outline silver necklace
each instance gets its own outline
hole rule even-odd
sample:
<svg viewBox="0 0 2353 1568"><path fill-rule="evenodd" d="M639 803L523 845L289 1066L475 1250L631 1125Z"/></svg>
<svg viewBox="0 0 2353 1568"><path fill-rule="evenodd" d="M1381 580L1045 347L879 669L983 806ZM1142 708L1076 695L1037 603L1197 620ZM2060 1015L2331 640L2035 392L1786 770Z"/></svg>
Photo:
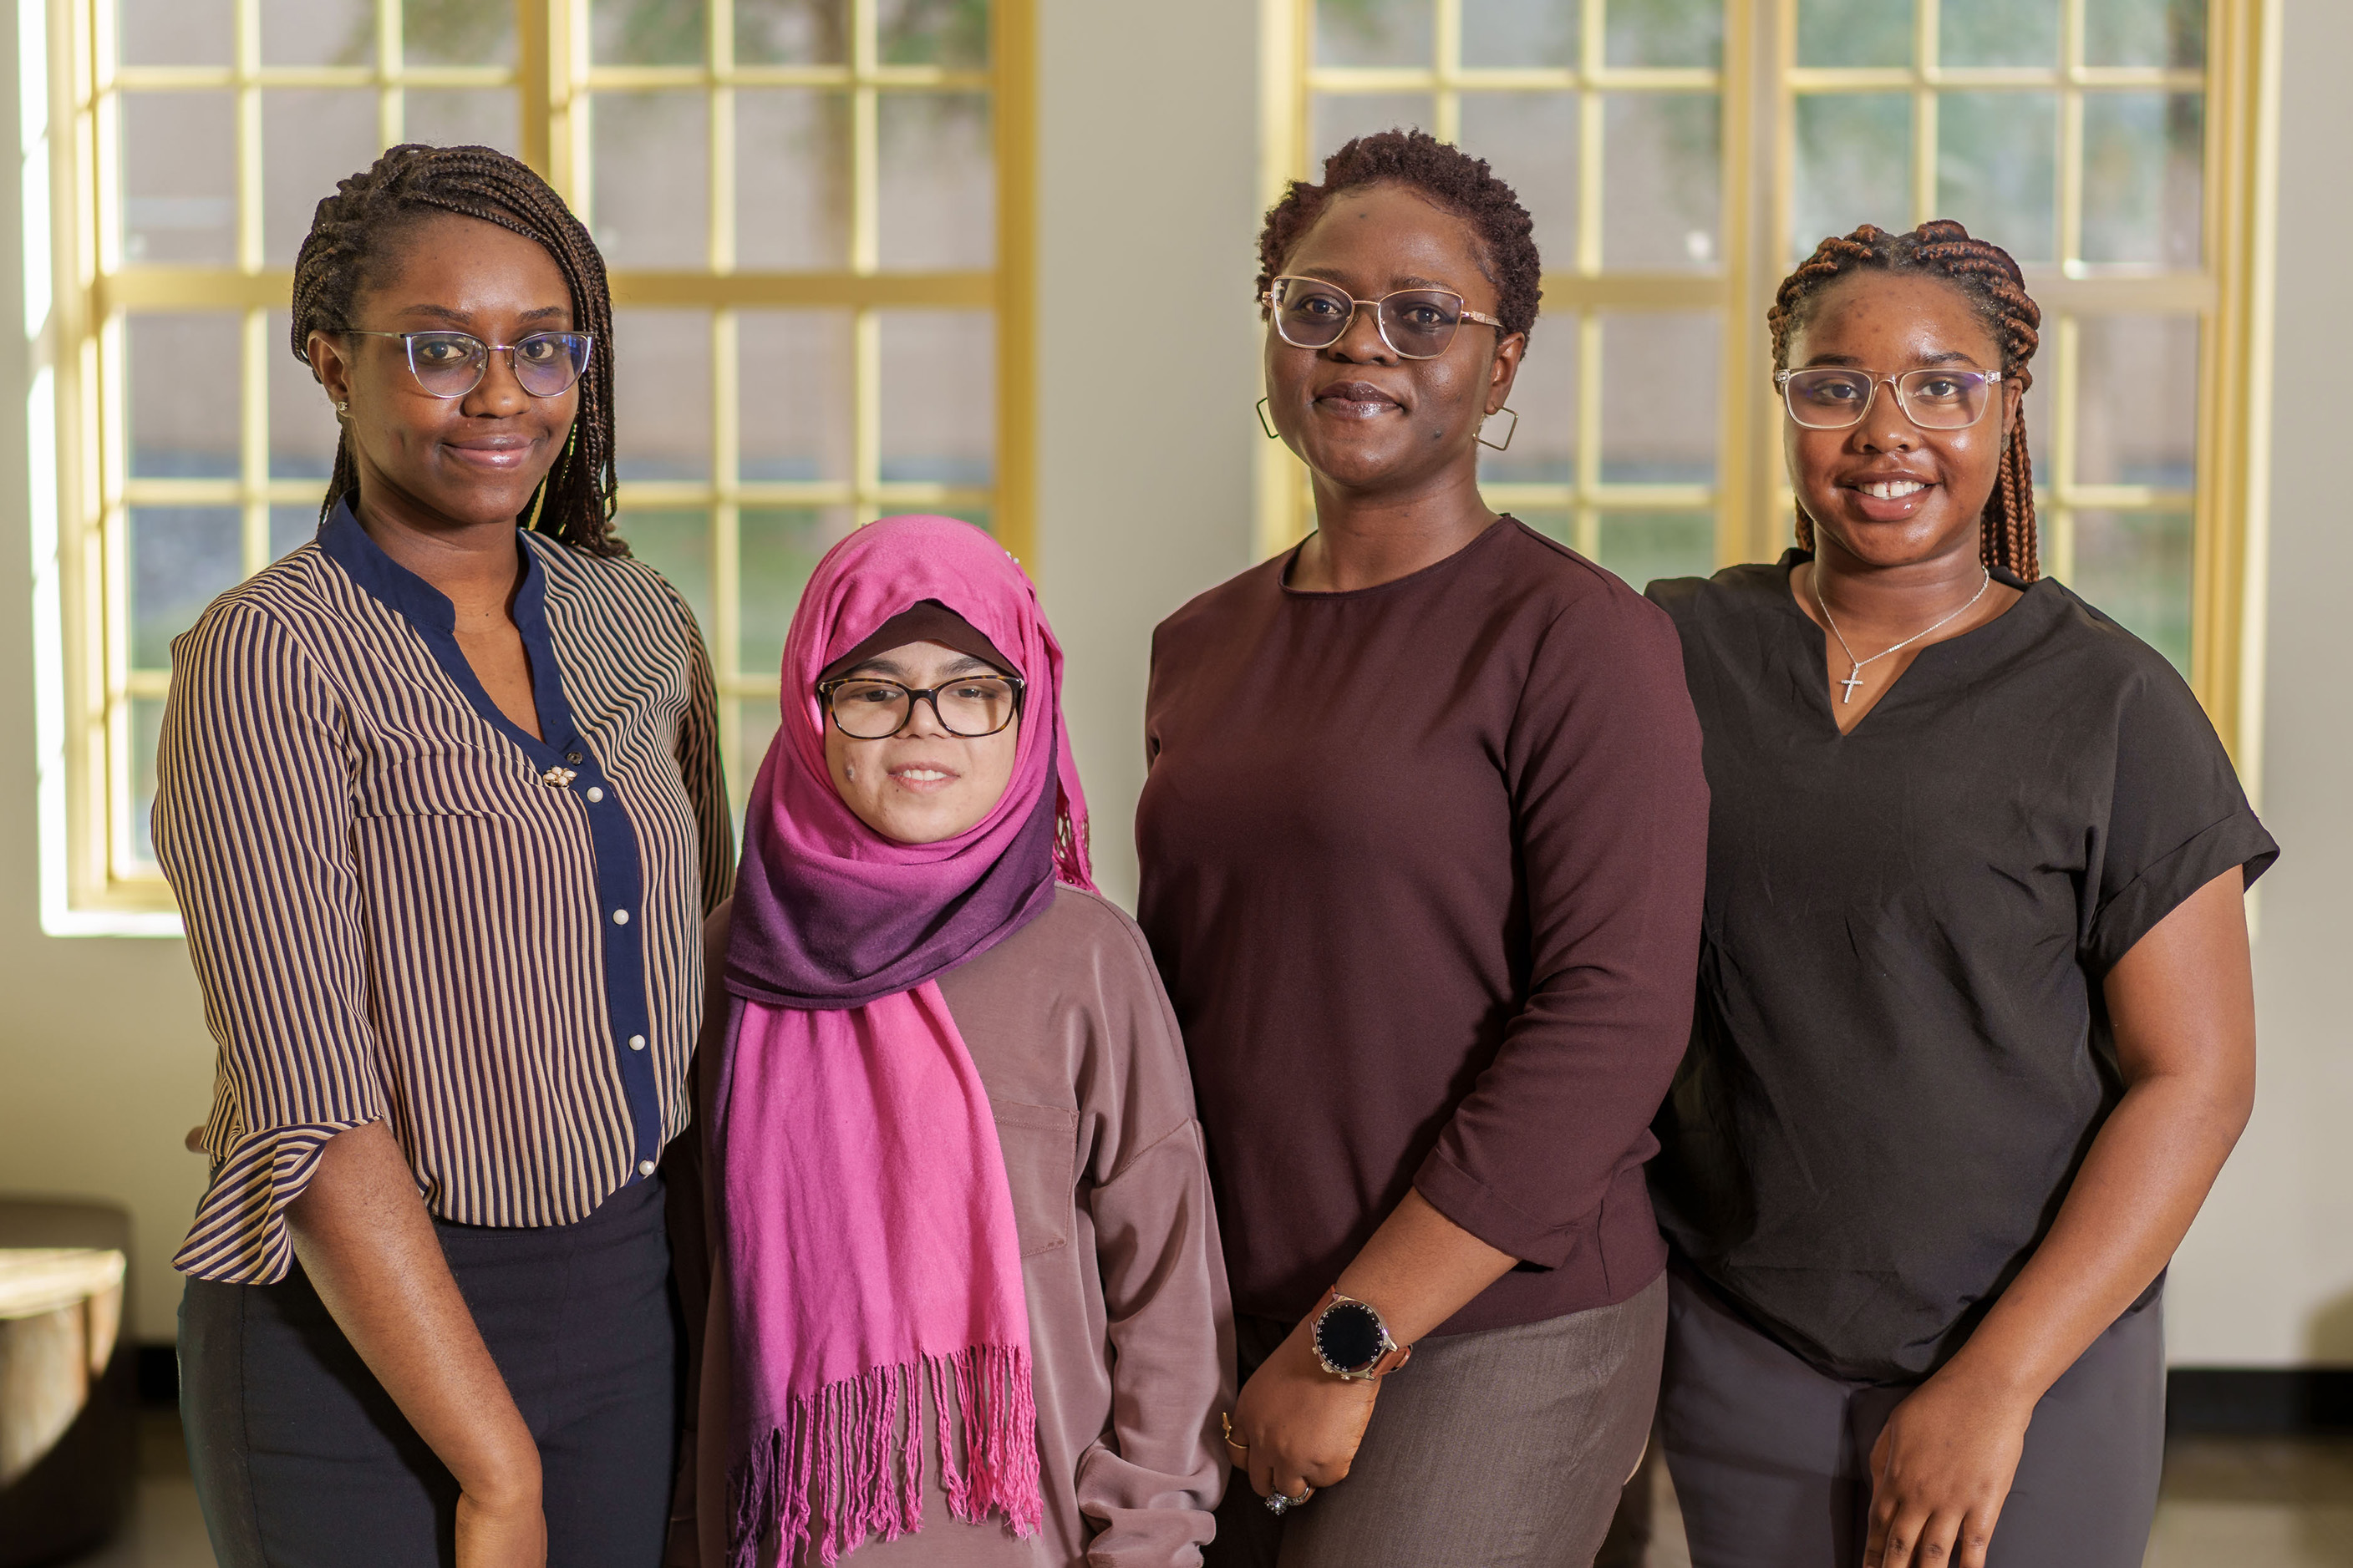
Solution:
<svg viewBox="0 0 2353 1568"><path fill-rule="evenodd" d="M1919 632L1867 658L1857 659L1828 609L1819 586L1820 569L1818 562L1810 581L1822 616L1851 664L1851 674L1839 682L1845 688L1841 705L1851 704L1854 689L1861 683L1860 670L1866 665L1893 654L1929 635L1972 608L1981 599L1990 584L1989 570L1981 568L1984 574L1979 588L1967 603Z"/></svg>

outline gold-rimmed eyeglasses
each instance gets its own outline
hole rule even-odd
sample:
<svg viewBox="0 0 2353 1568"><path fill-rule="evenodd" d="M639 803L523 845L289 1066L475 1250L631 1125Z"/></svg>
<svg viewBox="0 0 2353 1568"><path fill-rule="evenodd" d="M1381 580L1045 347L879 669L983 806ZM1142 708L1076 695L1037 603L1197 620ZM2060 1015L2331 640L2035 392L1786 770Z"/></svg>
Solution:
<svg viewBox="0 0 2353 1568"><path fill-rule="evenodd" d="M493 353L506 353L515 380L528 395L542 398L560 395L584 374L593 349L593 334L570 331L545 331L525 335L512 343L487 343L470 333L445 330L396 332L343 329L344 334L399 340L404 343L408 365L421 389L436 398L451 399L468 396L483 382Z"/></svg>
<svg viewBox="0 0 2353 1568"><path fill-rule="evenodd" d="M1792 421L1810 429L1840 429L1852 426L1866 417L1879 384L1889 384L1905 416L1922 429L1959 429L1980 419L2003 373L1945 368L1918 369L1892 376L1880 376L1867 371L1837 367L1814 367L1778 372L1775 377Z"/></svg>
<svg viewBox="0 0 2353 1568"><path fill-rule="evenodd" d="M1346 331L1357 309L1372 308L1380 339L1400 357L1419 360L1438 357L1450 346L1463 321L1502 329L1500 319L1469 309L1461 296L1445 289L1425 288L1397 290L1374 300L1358 300L1335 285L1316 279L1288 275L1272 279L1264 300L1282 341L1300 348L1319 349L1335 343Z"/></svg>

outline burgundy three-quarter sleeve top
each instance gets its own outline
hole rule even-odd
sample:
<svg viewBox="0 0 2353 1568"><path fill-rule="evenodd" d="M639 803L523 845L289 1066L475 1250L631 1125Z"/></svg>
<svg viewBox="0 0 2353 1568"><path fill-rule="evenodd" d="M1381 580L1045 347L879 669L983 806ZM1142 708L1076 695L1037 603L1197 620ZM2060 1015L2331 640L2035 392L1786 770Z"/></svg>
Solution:
<svg viewBox="0 0 2353 1568"><path fill-rule="evenodd" d="M1285 586L1291 554L1266 563L1188 604L1156 630L1146 720L1150 773L1138 813L1142 920L1186 1036L1238 1311L1289 1319L1306 1313L1410 1187L1480 1238L1524 1261L1440 1328L1448 1333L1521 1324L1628 1299L1656 1278L1665 1260L1641 1168L1656 1148L1648 1127L1687 1043L1704 886L1707 803L1696 724L1671 621L1616 578L1508 518L1444 561L1400 580L1352 593L1304 594Z"/></svg>

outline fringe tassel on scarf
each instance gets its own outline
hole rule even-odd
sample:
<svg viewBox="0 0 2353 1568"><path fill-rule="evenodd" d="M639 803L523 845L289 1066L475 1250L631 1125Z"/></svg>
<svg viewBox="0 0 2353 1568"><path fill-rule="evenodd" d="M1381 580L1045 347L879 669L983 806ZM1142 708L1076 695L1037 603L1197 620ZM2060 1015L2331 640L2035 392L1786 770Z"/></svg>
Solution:
<svg viewBox="0 0 2353 1568"><path fill-rule="evenodd" d="M923 1386L927 1382L944 1494L954 1518L970 1523L999 1512L1017 1537L1031 1537L1041 1526L1043 1510L1029 1352L1025 1348L982 1344L945 1356L875 1368L794 1399L788 1425L754 1436L746 1461L729 1477L731 1526L729 1568L755 1568L762 1542L773 1530L781 1540L780 1566L793 1568L808 1541L816 1540L820 1562L830 1566L870 1537L890 1542L923 1527ZM952 1401L956 1416L952 1439L948 1415Z"/></svg>

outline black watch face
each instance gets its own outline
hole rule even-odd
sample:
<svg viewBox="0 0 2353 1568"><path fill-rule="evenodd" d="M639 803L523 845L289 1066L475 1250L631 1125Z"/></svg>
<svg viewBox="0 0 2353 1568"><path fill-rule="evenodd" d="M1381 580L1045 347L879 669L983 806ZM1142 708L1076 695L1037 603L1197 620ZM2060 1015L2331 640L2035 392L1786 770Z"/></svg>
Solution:
<svg viewBox="0 0 2353 1568"><path fill-rule="evenodd" d="M1333 1366L1347 1371L1355 1371L1372 1363L1382 1353L1381 1329L1378 1318L1369 1308L1358 1303L1336 1303L1321 1316L1315 1332L1316 1345L1324 1359Z"/></svg>

